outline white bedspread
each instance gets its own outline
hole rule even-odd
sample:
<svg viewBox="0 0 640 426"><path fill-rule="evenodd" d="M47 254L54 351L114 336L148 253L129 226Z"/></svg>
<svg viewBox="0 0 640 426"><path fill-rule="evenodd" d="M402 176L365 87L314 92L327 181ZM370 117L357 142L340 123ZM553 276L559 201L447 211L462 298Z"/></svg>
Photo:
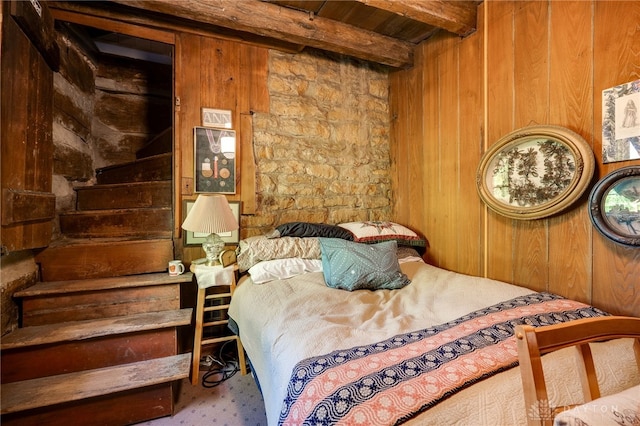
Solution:
<svg viewBox="0 0 640 426"><path fill-rule="evenodd" d="M336 350L374 343L398 334L421 329L453 320L470 312L522 295L529 294L531 290L497 281L454 273L419 262L408 262L400 266L413 282L401 290L356 291L350 292L326 287L321 271L256 286L250 279L242 279L232 299L229 313L239 328L240 336L262 389L269 425L277 425L279 414L292 370L299 361ZM406 424L423 425L513 425L526 423L519 370L515 367L461 391ZM593 350L603 394L619 391L640 382L640 375L634 363L631 341L627 339L596 345ZM571 383L566 377L576 377L574 360L566 356L568 349L546 356L552 374L560 376L559 388L549 388L550 399L554 401L557 392L568 393L575 399L564 403L579 403L580 382ZM615 364L603 358L615 352Z"/></svg>

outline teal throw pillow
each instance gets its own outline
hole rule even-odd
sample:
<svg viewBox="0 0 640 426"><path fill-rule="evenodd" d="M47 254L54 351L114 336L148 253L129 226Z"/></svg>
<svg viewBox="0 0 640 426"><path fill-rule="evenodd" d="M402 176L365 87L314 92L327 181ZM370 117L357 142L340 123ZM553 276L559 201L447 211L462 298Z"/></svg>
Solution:
<svg viewBox="0 0 640 426"><path fill-rule="evenodd" d="M399 289L409 284L410 280L400 269L396 253L397 241L388 241L375 244L365 244L352 242L347 240L331 238L319 238L322 260L323 273L327 286L351 291L359 289L375 290L380 289Z"/></svg>

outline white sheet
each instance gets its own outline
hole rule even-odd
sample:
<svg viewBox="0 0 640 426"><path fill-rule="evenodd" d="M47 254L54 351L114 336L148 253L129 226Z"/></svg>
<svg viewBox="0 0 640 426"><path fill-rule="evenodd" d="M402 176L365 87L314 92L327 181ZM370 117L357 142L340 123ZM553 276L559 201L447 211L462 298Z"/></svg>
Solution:
<svg viewBox="0 0 640 426"><path fill-rule="evenodd" d="M358 291L350 292L328 288L324 283L322 273L310 273L289 279L273 281L262 285L254 285L250 279L242 279L232 299L229 314L239 326L240 336L262 388L269 425L276 425L289 378L296 363L309 357L325 354L333 350L374 343L398 334L421 329L453 320L467 313L519 296L531 293L528 289L492 280L458 274L418 262L407 262L400 266L413 282L401 290ZM407 424L511 425L526 423L519 371L515 368L478 383L440 403ZM604 395L640 383L640 375L634 365L630 340L598 345L594 350L597 367L605 380L601 386ZM576 367L563 350L549 356L560 361L553 364L553 371L563 377L562 385L575 399L580 393L580 383L570 384L566 379ZM616 358L624 367L609 362L599 363L599 352L619 351L623 347L628 357L617 354ZM549 393L553 402L556 389L552 388Z"/></svg>

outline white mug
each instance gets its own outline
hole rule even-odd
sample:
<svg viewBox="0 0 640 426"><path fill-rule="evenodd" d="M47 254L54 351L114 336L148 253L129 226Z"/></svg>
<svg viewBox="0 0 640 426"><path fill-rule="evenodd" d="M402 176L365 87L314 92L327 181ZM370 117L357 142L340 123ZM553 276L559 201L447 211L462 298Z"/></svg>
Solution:
<svg viewBox="0 0 640 426"><path fill-rule="evenodd" d="M168 266L169 275L174 276L179 275L185 272L185 268L183 264L180 260L172 260L174 261L169 261Z"/></svg>

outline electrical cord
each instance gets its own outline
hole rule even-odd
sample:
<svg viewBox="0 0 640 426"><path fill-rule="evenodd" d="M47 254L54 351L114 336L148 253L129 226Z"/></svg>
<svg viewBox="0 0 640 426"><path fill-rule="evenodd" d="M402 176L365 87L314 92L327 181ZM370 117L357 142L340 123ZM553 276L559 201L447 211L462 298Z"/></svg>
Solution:
<svg viewBox="0 0 640 426"><path fill-rule="evenodd" d="M202 386L206 388L211 388L219 385L233 376L239 371L239 365L237 360L233 356L229 359L225 359L224 352L225 346L234 340L225 342L220 348L219 353L219 360L214 357L208 371L203 375L202 382Z"/></svg>

